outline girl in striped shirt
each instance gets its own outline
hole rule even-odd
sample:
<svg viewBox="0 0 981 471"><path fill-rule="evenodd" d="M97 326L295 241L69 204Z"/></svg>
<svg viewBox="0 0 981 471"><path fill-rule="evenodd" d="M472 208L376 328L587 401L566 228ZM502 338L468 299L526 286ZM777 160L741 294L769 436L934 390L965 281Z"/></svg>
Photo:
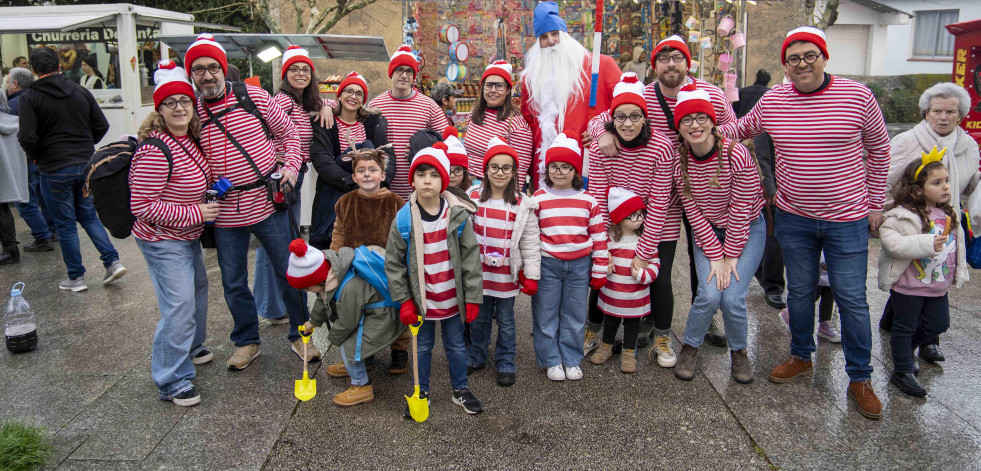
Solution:
<svg viewBox="0 0 981 471"><path fill-rule="evenodd" d="M537 281L540 277L541 244L536 213L537 206L532 198L521 196L518 187L518 153L499 138L492 138L484 156L483 173L485 177L481 185L472 190L469 196L477 205L477 212L473 215L474 229L479 245L483 278L483 301L477 319L473 324L468 352L468 371L484 369L492 330L492 320L497 319L498 331L495 358L498 385L507 387L515 383L515 371L516 337L514 315L514 303L519 289L526 294L533 295L537 292Z"/></svg>
<svg viewBox="0 0 981 471"><path fill-rule="evenodd" d="M732 361L732 376L738 382L746 384L753 381L753 369L746 352L747 323L745 298L751 281L761 259L766 237L766 225L761 215L764 200L760 178L755 162L744 146L720 136L715 127L716 116L707 92L690 83L681 89L675 111L675 123L682 141L679 147L680 155L674 171L674 183L693 231L694 254L699 286L688 317L682 347L674 373L677 378L688 381L693 378L696 370L696 356L714 315L721 308Z"/></svg>
<svg viewBox="0 0 981 471"><path fill-rule="evenodd" d="M606 283L608 258L607 251L607 237L598 201L582 189L582 157L580 144L563 133L557 136L545 154L546 173L544 178L545 186L532 194L537 204L542 247L541 276L538 293L531 299L534 322L534 343L538 364L547 369L547 377L552 381L579 380L583 375L580 364L584 355L583 347L589 285L598 290Z"/></svg>
<svg viewBox="0 0 981 471"><path fill-rule="evenodd" d="M622 320L624 328L623 348L620 368L623 373L633 373L636 369L636 350L641 318L650 313L650 284L658 275L659 262L656 258L643 269L631 266L644 225L644 201L632 191L619 187L611 187L608 196L610 212L609 244L610 264L608 270L607 283L599 291L597 307L604 314L602 343L590 359L591 363L598 365L603 364L613 356L612 345Z"/></svg>

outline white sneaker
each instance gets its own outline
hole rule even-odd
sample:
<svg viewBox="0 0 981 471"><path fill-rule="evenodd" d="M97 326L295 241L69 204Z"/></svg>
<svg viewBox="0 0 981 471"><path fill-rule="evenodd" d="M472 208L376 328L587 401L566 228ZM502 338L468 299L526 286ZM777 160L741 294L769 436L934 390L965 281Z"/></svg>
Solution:
<svg viewBox="0 0 981 471"><path fill-rule="evenodd" d="M557 365L552 367L548 368L547 372L547 376L550 380L559 382L566 380L566 374L561 365Z"/></svg>
<svg viewBox="0 0 981 471"><path fill-rule="evenodd" d="M672 348L669 336L657 336L655 340L655 345L650 349L657 354L657 361L658 365L664 368L673 368L677 362L677 358L675 353Z"/></svg>
<svg viewBox="0 0 981 471"><path fill-rule="evenodd" d="M565 377L572 381L580 380L583 376L583 372L579 366L573 367L565 367Z"/></svg>
<svg viewBox="0 0 981 471"><path fill-rule="evenodd" d="M58 285L61 290L66 290L74 292L78 292L87 290L87 286L83 276L78 277L73 279L69 277L64 280Z"/></svg>

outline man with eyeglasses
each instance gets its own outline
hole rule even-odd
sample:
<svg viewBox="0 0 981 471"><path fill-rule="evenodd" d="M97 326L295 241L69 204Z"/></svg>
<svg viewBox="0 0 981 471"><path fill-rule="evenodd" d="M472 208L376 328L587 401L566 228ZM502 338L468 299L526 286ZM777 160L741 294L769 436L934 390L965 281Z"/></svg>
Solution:
<svg viewBox="0 0 981 471"><path fill-rule="evenodd" d="M234 320L234 327L230 337L237 347L227 364L230 370L245 369L259 354L260 341L256 303L248 285L247 268L250 236L254 235L265 249L276 276L286 306L290 324L288 335L290 342L299 338L298 327L306 322L309 313L300 292L289 286L285 278L289 254L290 235L287 211L276 211L273 206L270 187L271 175L276 172L281 174L285 191L295 182L302 162L299 140L291 119L264 89L246 86L247 96L260 116L252 114L231 89L234 84L225 81L227 59L224 49L210 34L204 33L187 49L184 60L196 87L201 93L195 106L201 124L200 144L211 167L214 181L227 180L232 186L221 200L221 210L214 225L215 241L226 302ZM286 150L282 167L278 167L274 139Z"/></svg>
<svg viewBox="0 0 981 471"><path fill-rule="evenodd" d="M410 138L417 132L423 129L435 130L439 135L450 124L444 111L430 98L412 87L418 68L416 56L408 45L402 45L391 57L388 73L392 81L392 88L376 97L368 103L368 107L380 109L388 122L387 136L395 151L396 173L391 182L390 190L406 200L413 189L410 183L411 179L408 172L411 158L408 154Z"/></svg>
<svg viewBox="0 0 981 471"><path fill-rule="evenodd" d="M777 154L775 235L785 254L791 336L789 360L770 371L769 380L778 383L791 382L795 377L813 374L811 356L815 349L814 333L815 297L818 281L820 256L823 251L828 268L831 285L839 310L846 372L849 376L848 397L854 399L861 414L870 419L880 419L882 406L871 385L871 327L866 293L869 230L875 231L881 222L885 183L889 167L889 139L881 112L872 93L863 84L823 72L829 57L824 31L806 26L791 30L783 43L781 59L791 83L776 86L764 95L748 115L720 129L723 134L741 139L751 138L766 131L772 139Z"/></svg>

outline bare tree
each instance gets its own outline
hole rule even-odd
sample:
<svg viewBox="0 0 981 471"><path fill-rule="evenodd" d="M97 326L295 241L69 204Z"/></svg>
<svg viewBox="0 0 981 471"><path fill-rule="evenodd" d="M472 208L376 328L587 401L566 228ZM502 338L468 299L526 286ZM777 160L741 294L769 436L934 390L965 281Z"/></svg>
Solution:
<svg viewBox="0 0 981 471"><path fill-rule="evenodd" d="M836 22L838 15L839 0L804 0L805 16L807 24L823 30L832 25Z"/></svg>
<svg viewBox="0 0 981 471"><path fill-rule="evenodd" d="M322 9L318 4L318 0L289 0L296 14L296 23L292 31L286 31L277 19L278 15L272 15L269 0L249 0L255 10L272 33L322 34L327 32L349 13L363 8L378 1L376 0L325 0L325 3L334 2L330 7Z"/></svg>

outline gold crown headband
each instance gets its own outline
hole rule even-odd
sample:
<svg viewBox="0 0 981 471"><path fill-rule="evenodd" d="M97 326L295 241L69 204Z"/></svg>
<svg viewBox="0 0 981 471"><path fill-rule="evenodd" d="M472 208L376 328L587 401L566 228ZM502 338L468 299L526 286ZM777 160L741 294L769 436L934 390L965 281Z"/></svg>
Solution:
<svg viewBox="0 0 981 471"><path fill-rule="evenodd" d="M916 180L923 169L927 165L931 163L941 161L947 151L946 147L939 151L935 145L929 154L921 151L922 157L922 161L920 166L919 166L914 174L914 180Z"/></svg>

